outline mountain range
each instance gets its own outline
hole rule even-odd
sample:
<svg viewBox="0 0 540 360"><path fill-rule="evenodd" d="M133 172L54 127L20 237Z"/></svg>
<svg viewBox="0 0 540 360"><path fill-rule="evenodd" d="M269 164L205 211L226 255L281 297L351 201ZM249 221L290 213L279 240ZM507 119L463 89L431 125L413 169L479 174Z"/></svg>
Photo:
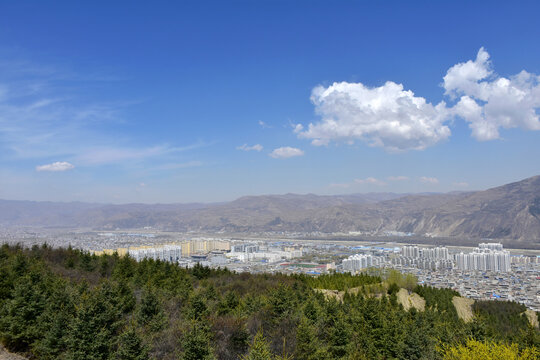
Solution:
<svg viewBox="0 0 540 360"><path fill-rule="evenodd" d="M70 203L0 200L0 225L7 226L58 227L105 229L136 229L150 226L157 229L175 231L215 231L251 233L256 232L314 232L329 233L358 232L375 235L390 232L412 233L421 236L480 239L485 238L510 240L516 245L538 246L540 242L540 176L535 176L527 179L482 191L413 194L377 193L328 196L288 194L282 195L247 196L230 202L207 204L131 204L117 205L74 202Z"/></svg>

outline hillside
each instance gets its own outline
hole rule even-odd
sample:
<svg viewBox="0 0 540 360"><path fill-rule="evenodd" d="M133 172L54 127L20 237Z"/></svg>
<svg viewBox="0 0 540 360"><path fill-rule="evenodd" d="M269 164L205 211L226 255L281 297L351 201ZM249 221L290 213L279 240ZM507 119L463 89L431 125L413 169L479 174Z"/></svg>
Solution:
<svg viewBox="0 0 540 360"><path fill-rule="evenodd" d="M538 329L529 325L529 317L539 317L538 313L525 314L526 306L513 302L492 301L476 302L471 309L474 316L467 323L460 319L452 302L457 293L452 290L417 286L413 275L403 276L396 272L372 275L330 274L313 277L302 275L232 273L225 269L211 269L197 265L189 269L174 264L146 259L139 263L128 257L96 256L74 249L52 249L46 246L36 246L31 249L2 245L0 250L0 343L11 353L19 353L30 359L121 359L126 360L171 359L205 359L226 360L249 359L273 360L340 359L456 359L449 354L473 340L498 352L498 346L512 346L512 353L504 358L530 360L537 359L540 334ZM314 289L342 290L347 293L338 302ZM0 358L20 358L4 352L0 345ZM409 309L409 298L415 307ZM486 358L479 356L459 359Z"/></svg>
<svg viewBox="0 0 540 360"><path fill-rule="evenodd" d="M358 231L376 235L389 231L409 232L422 236L434 236L477 239L486 238L510 240L517 245L536 246L540 241L540 175L520 181L483 191L440 194L404 194L382 193L328 196L287 194L243 197L231 202L215 204L162 204L150 205L142 204L108 205L77 203L60 203L0 201L0 224L6 226L45 226L88 227L99 229L126 229L150 226L160 229L179 231L212 231L247 232L287 231L328 233Z"/></svg>

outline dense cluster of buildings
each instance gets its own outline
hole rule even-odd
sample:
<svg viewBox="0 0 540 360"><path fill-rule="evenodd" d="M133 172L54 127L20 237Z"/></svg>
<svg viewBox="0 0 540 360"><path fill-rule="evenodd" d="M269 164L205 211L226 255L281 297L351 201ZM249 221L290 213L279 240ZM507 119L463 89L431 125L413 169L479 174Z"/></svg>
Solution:
<svg viewBox="0 0 540 360"><path fill-rule="evenodd" d="M231 248L230 242L225 240L216 240L194 239L192 240L186 240L178 243L174 243L159 245L151 245L111 249L105 249L101 251L95 251L95 255L117 253L121 256L128 255L139 261L145 259L149 259L165 261L176 262L183 258L189 257L193 255L204 254L214 251L229 251Z"/></svg>
<svg viewBox="0 0 540 360"><path fill-rule="evenodd" d="M448 248L443 246L433 247L421 247L413 245L402 246L401 249L397 248L397 252L391 249L375 257L374 248L370 249L371 253L355 254L343 260L341 268L345 271L356 271L371 267L383 267L412 268L435 271L442 270L451 270L455 268L464 271L484 271L507 272L511 271L511 257L509 252L503 249L503 245L499 243L482 243L470 253L464 253L450 254ZM532 261L530 257L522 257L514 260L523 263Z"/></svg>
<svg viewBox="0 0 540 360"><path fill-rule="evenodd" d="M377 256L361 254L355 254L342 261L342 266L344 271L348 271L352 272L367 268L374 267L380 267L384 262L384 258Z"/></svg>
<svg viewBox="0 0 540 360"><path fill-rule="evenodd" d="M498 243L482 243L470 253L466 254L462 252L455 255L456 267L461 270L484 271L509 272L511 268L510 252L503 250L502 244Z"/></svg>
<svg viewBox="0 0 540 360"><path fill-rule="evenodd" d="M404 267L412 267L420 269L436 270L443 269L453 269L453 262L446 247L420 248L417 246L402 246L400 257L395 257L390 260L391 264Z"/></svg>
<svg viewBox="0 0 540 360"><path fill-rule="evenodd" d="M402 257L416 258L439 259L446 260L450 259L450 256L447 247L424 248L420 248L417 246L403 246L401 251Z"/></svg>
<svg viewBox="0 0 540 360"><path fill-rule="evenodd" d="M392 265L404 267L412 267L420 269L434 270L445 269L453 269L454 265L453 261L449 259L439 259L419 258L405 257L401 256L399 257L393 258L389 261Z"/></svg>
<svg viewBox="0 0 540 360"><path fill-rule="evenodd" d="M500 243L481 243L468 254L456 249L451 252L445 247L424 247L405 245L398 248L385 248L378 245L373 246L351 247L350 251L358 252L345 258L337 269L346 272L358 272L368 268L392 268L416 275L422 284L443 288L451 288L457 291L462 295L474 299L496 299L517 301L536 311L540 311L540 289L537 284L540 279L540 256L511 255Z"/></svg>
<svg viewBox="0 0 540 360"><path fill-rule="evenodd" d="M245 262L252 261L259 261L272 263L281 261L282 260L289 260L295 258L301 257L303 253L301 248L262 245L254 243L240 243L232 246L230 252L226 254L227 258Z"/></svg>
<svg viewBox="0 0 540 360"><path fill-rule="evenodd" d="M236 241L217 239L196 239L186 240L177 243L159 244L155 244L140 246L132 246L124 248L110 249L105 249L101 251L95 251L95 255L116 253L121 256L129 256L138 261L150 259L178 263L184 266L190 266L196 262L200 263L207 266L227 266L240 263L277 263L282 261L300 257L303 255L302 247L286 246L282 244L270 245L267 243Z"/></svg>

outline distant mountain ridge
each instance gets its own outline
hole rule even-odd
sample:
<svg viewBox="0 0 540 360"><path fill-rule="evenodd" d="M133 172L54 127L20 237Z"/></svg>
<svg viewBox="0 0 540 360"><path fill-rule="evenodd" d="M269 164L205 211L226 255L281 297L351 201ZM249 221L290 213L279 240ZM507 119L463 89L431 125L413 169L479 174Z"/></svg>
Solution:
<svg viewBox="0 0 540 360"><path fill-rule="evenodd" d="M0 200L0 225L10 226L90 227L96 229L131 229L149 226L164 230L183 231L215 231L238 232L287 231L328 233L352 231L379 234L390 231L408 232L426 236L510 239L520 243L538 244L540 240L540 175L483 191L465 192L455 192L443 194L407 194L381 193L323 196L311 194L303 195L292 194L278 195L246 196L230 202L211 204L134 204L116 205L12 201Z"/></svg>

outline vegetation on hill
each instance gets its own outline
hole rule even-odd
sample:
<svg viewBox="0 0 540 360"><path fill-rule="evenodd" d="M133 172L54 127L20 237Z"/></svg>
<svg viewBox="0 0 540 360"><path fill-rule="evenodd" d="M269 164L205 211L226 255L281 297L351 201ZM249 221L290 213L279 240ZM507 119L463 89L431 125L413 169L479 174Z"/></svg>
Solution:
<svg viewBox="0 0 540 360"><path fill-rule="evenodd" d="M468 359L471 352L494 352L500 347L517 356L507 358L524 359L537 358L540 341L539 331L521 320L518 313L522 308L516 303L491 302L475 306L476 318L467 324L457 317L451 306L453 292L421 286L414 289L426 299L426 311L406 310L395 299L401 284L409 285L411 279L392 273L384 277L365 275L358 276L335 274L314 278L303 276L235 274L223 269L211 269L200 266L187 269L165 262L145 260L138 263L128 257L110 256L96 256L74 249L52 249L44 245L30 249L5 245L0 248L0 340L7 349L41 359L206 359ZM362 291L346 292L343 301L329 299L312 288L343 290L360 287ZM500 326L509 319L512 326Z"/></svg>
<svg viewBox="0 0 540 360"><path fill-rule="evenodd" d="M438 289L427 286L419 285L415 287L414 292L418 293L426 302L426 306L435 310L437 310L441 313L443 312L449 316L457 319L457 312L455 307L452 301L454 296L460 296L459 293L451 289Z"/></svg>

